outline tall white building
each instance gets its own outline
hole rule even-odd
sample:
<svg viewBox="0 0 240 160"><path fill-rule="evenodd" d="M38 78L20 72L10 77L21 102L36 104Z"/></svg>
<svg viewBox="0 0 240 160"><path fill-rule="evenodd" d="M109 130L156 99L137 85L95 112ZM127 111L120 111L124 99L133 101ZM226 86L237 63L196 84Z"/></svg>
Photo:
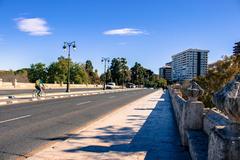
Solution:
<svg viewBox="0 0 240 160"><path fill-rule="evenodd" d="M196 77L199 76L205 76L207 72L208 62L208 55L209 51L207 50L193 49L189 49L172 56L172 80L174 81L178 81L191 80Z"/></svg>

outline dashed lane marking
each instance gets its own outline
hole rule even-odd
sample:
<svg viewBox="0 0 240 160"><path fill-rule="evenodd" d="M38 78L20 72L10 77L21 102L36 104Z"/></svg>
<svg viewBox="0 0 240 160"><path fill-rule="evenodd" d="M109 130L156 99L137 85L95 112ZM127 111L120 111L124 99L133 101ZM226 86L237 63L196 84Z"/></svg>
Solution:
<svg viewBox="0 0 240 160"><path fill-rule="evenodd" d="M31 117L31 115L24 115L26 116L22 116L10 119L2 121L0 121L0 124L12 121L21 119L29 117Z"/></svg>
<svg viewBox="0 0 240 160"><path fill-rule="evenodd" d="M82 102L77 104L75 104L79 106L80 105L87 104L93 101L85 101L87 102Z"/></svg>

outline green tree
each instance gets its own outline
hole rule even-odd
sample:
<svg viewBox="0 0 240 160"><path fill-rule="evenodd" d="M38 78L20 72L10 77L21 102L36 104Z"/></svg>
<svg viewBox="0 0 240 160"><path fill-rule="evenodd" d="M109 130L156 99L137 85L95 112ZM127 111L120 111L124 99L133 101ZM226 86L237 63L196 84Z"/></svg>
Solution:
<svg viewBox="0 0 240 160"><path fill-rule="evenodd" d="M77 84L87 84L89 83L89 79L88 74L86 71L85 73L84 66L77 63L75 63L71 65L71 70L70 74L71 82L73 82Z"/></svg>
<svg viewBox="0 0 240 160"><path fill-rule="evenodd" d="M126 82L130 80L131 76L130 78L131 71L130 73L128 66L127 65L127 60L124 58L114 58L113 60L112 58L111 67L110 65L111 76L112 80L118 85L121 85Z"/></svg>
<svg viewBox="0 0 240 160"><path fill-rule="evenodd" d="M37 63L35 64L31 64L30 68L28 72L28 77L29 81L34 83L37 79L40 79L44 81L45 83L47 79L47 69L45 65L46 64L41 63Z"/></svg>
<svg viewBox="0 0 240 160"><path fill-rule="evenodd" d="M106 82L109 83L107 82L112 82L111 74L111 70L109 69L107 69L106 73L101 74L100 79L101 83L104 83L105 81L105 75L106 77Z"/></svg>
<svg viewBox="0 0 240 160"><path fill-rule="evenodd" d="M143 85L144 83L145 73L146 75L145 71L146 71L141 65L141 64L136 62L135 64L131 69L131 82L137 85Z"/></svg>
<svg viewBox="0 0 240 160"><path fill-rule="evenodd" d="M52 83L56 82L61 83L66 83L67 79L68 67L68 58L64 58L62 55L61 57L59 57L57 62L54 62L51 64L50 65L47 70L48 70L48 82ZM73 64L73 63L70 59L70 68Z"/></svg>
<svg viewBox="0 0 240 160"><path fill-rule="evenodd" d="M208 71L207 75L204 77L198 77L194 80L205 90L204 95L199 99L204 103L206 107L214 107L214 106L211 100L214 93L224 86L224 85L232 79L233 79L236 74L240 73L240 57L239 55L237 56L232 56L228 57L228 56L223 57L223 59L218 61L213 64L211 64L211 66Z"/></svg>
<svg viewBox="0 0 240 160"><path fill-rule="evenodd" d="M15 78L16 78L18 82L26 82L24 83L29 82L28 77L29 69L25 68L21 68L23 69L16 70L14 73L15 74Z"/></svg>
<svg viewBox="0 0 240 160"><path fill-rule="evenodd" d="M158 79L154 82L156 82L156 88L166 88L167 84L167 80L163 79L165 78L162 78Z"/></svg>
<svg viewBox="0 0 240 160"><path fill-rule="evenodd" d="M85 69L87 73L92 73L93 71L93 66L91 61L89 60L87 60L85 64Z"/></svg>
<svg viewBox="0 0 240 160"><path fill-rule="evenodd" d="M100 84L100 78L98 74L98 70L96 68L93 75L94 79L93 77L94 81L92 82L95 84Z"/></svg>
<svg viewBox="0 0 240 160"><path fill-rule="evenodd" d="M94 84L100 83L99 82L99 77L97 72L96 71L98 70L93 71L94 68L91 61L89 60L87 60L85 64L85 71L87 72L89 79L89 83Z"/></svg>

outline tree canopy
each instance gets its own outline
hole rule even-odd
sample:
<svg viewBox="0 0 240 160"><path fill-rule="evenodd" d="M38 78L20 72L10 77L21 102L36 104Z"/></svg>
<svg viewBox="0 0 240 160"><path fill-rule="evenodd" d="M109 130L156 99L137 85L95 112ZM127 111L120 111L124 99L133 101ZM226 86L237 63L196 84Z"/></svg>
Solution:
<svg viewBox="0 0 240 160"><path fill-rule="evenodd" d="M151 87L155 88L166 87L167 83L168 82L164 79L159 77L158 75L154 74L154 72L149 69L144 68L140 63L136 62L132 68L130 70L129 67L127 65L127 60L124 58L115 58L113 59L112 59L110 68L109 68L106 73L107 79L106 77L107 82L114 82L118 85L123 85L129 82L133 83L138 86L141 87L145 86L146 87ZM101 81L104 82L105 78L105 74L102 74L101 77Z"/></svg>
<svg viewBox="0 0 240 160"><path fill-rule="evenodd" d="M124 58L114 58L111 63L110 69L112 81L113 80L117 85L121 85L129 81L130 80L130 76L131 72L129 71L129 67L127 65L127 60Z"/></svg>
<svg viewBox="0 0 240 160"><path fill-rule="evenodd" d="M236 55L235 57L234 55L229 57L227 56L223 57L223 59L216 62L217 63L212 64L208 71L207 75L204 77L198 77L195 79L198 84L205 90L204 95L201 97L200 98L201 101L203 101L206 107L214 107L214 106L211 100L214 93L220 89L228 82L232 79L233 79L236 74L240 73L240 55Z"/></svg>
<svg viewBox="0 0 240 160"><path fill-rule="evenodd" d="M58 58L56 62L51 63L47 68L45 64L40 63L34 64L32 64L29 70L28 77L30 81L30 82L34 82L38 79L40 78L41 79L45 82L52 83L65 83L67 82L68 64L68 58L65 58L62 56ZM78 84L99 83L100 81L99 77L98 76L97 70L93 71L93 66L91 61L89 60L84 64L74 63L70 58L70 82L73 83Z"/></svg>
<svg viewBox="0 0 240 160"><path fill-rule="evenodd" d="M81 84L97 84L104 83L106 78L107 82L114 82L118 85L125 85L130 82L135 84L140 87L151 87L155 88L164 87L167 85L167 81L165 79L159 78L159 76L155 74L149 69L143 67L140 63L136 62L133 67L129 69L129 67L126 58L120 57L112 59L110 67L107 67L106 76L104 72L99 78L98 70L93 67L91 60L87 60L84 64L73 62L70 58L70 83ZM68 65L68 59L62 56L57 59L57 61L53 62L48 66L42 63L31 64L30 69L28 69L23 71L19 70L19 74L23 74L27 71L28 78L30 82L34 82L39 78L48 83L67 83Z"/></svg>
<svg viewBox="0 0 240 160"><path fill-rule="evenodd" d="M47 69L45 64L41 63L35 63L37 64L32 64L30 67L28 74L28 77L30 82L34 82L38 79L42 79L45 83L47 80Z"/></svg>

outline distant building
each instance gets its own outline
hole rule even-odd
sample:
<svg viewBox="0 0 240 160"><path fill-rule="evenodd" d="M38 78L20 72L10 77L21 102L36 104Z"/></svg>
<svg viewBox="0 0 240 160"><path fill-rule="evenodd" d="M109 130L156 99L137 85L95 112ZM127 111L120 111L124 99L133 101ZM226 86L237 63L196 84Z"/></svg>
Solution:
<svg viewBox="0 0 240 160"><path fill-rule="evenodd" d="M233 50L233 53L236 55L240 55L240 42L237 42L237 44L236 42Z"/></svg>
<svg viewBox="0 0 240 160"><path fill-rule="evenodd" d="M168 65L164 66L160 68L159 69L159 75L160 77L165 79L169 81L170 83L172 80L172 67L170 66L166 66Z"/></svg>
<svg viewBox="0 0 240 160"><path fill-rule="evenodd" d="M208 55L209 51L207 50L193 49L189 49L172 56L172 80L174 81L178 81L191 80L196 77L199 76L204 76L207 74L208 62Z"/></svg>
<svg viewBox="0 0 240 160"><path fill-rule="evenodd" d="M166 62L165 66L172 66L172 61L167 63Z"/></svg>

